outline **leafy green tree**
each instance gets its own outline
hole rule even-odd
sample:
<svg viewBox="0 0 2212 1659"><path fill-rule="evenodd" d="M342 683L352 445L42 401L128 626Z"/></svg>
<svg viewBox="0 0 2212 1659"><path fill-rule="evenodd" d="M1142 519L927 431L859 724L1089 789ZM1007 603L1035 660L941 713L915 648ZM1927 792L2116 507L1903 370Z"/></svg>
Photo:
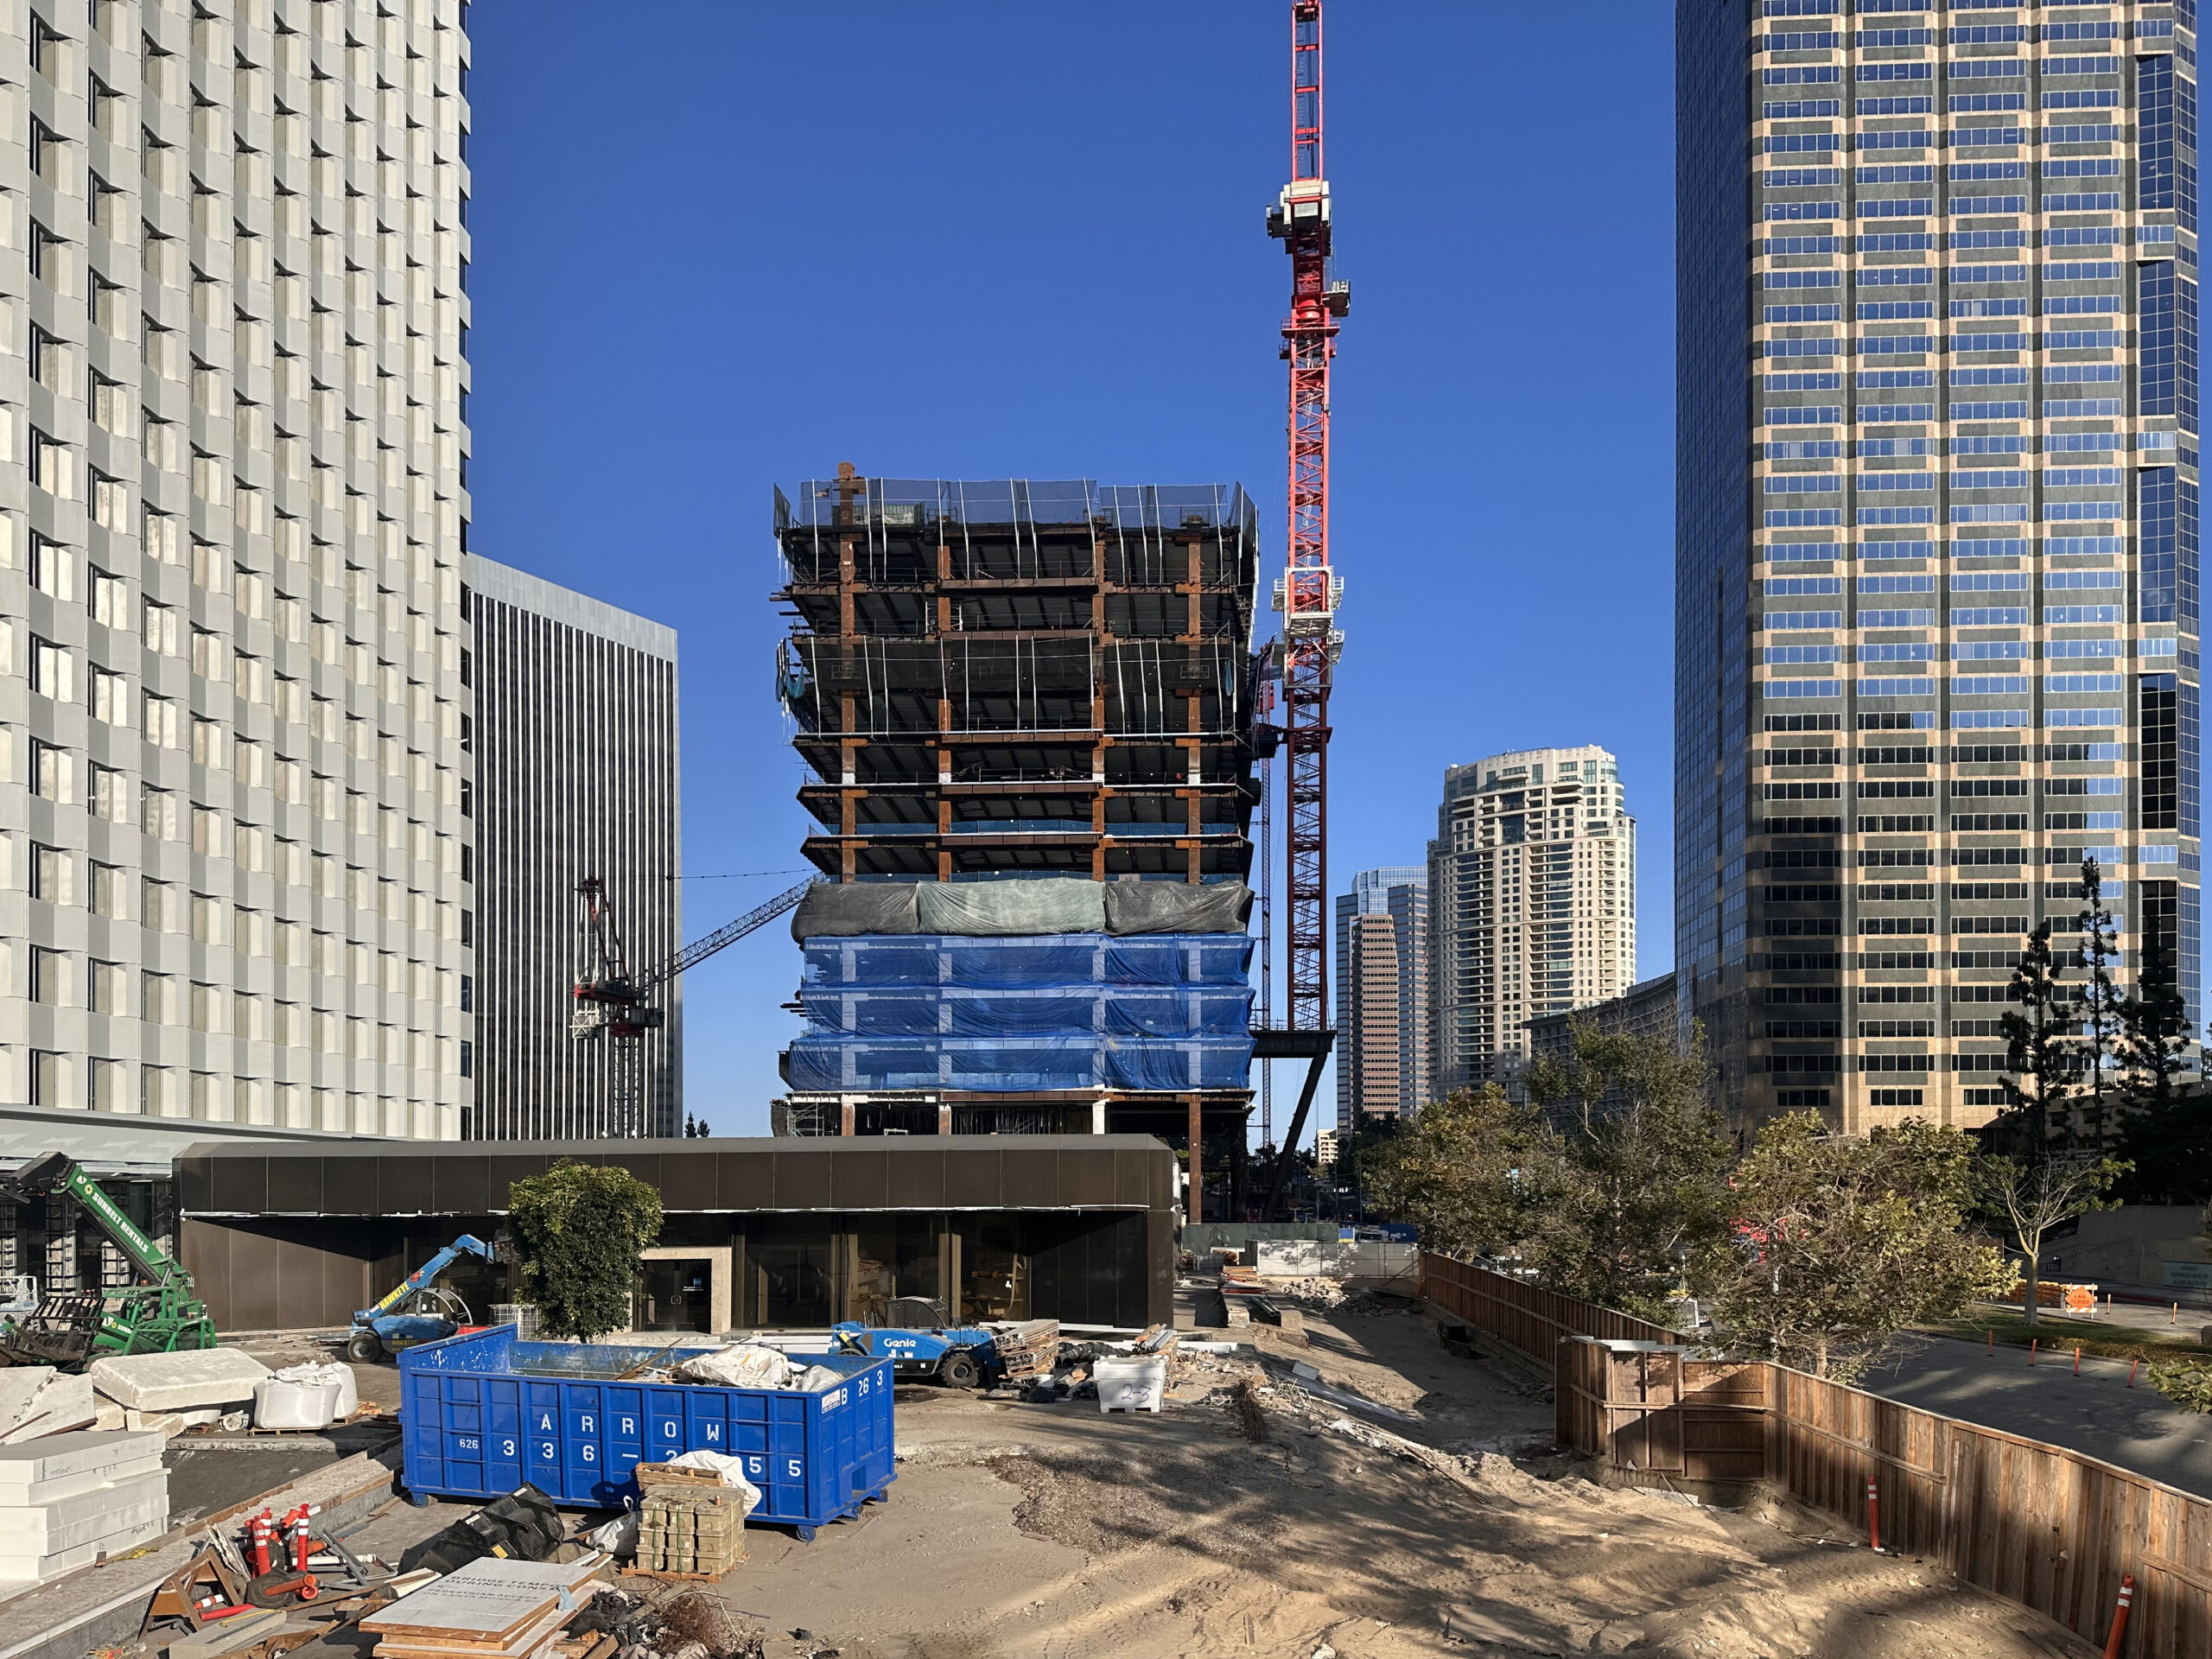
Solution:
<svg viewBox="0 0 2212 1659"><path fill-rule="evenodd" d="M1974 1200L1973 1144L1958 1130L1913 1119L1858 1139L1830 1134L1816 1113L1770 1119L1733 1175L1737 1236L1708 1244L1698 1256L1692 1284L1713 1300L1714 1317L1738 1345L1782 1363L1847 1382L1859 1376L1899 1331L1916 1323L1955 1315L1978 1298L1999 1294L2012 1277L2002 1252L1967 1224Z"/></svg>
<svg viewBox="0 0 2212 1659"><path fill-rule="evenodd" d="M538 1308L538 1328L548 1336L589 1340L627 1325L632 1294L639 1281L640 1253L657 1241L663 1224L663 1205L658 1191L623 1167L560 1160L541 1174L511 1185L509 1198L510 1222L520 1255L524 1295Z"/></svg>
<svg viewBox="0 0 2212 1659"><path fill-rule="evenodd" d="M1367 1152L1361 1177L1374 1211L1415 1224L1425 1248L1463 1258L1516 1251L1530 1229L1536 1208L1547 1200L1555 1183L1559 1156L1558 1139L1534 1107L1512 1102L1492 1084L1479 1090L1462 1090L1424 1107L1417 1117Z"/></svg>
<svg viewBox="0 0 2212 1659"><path fill-rule="evenodd" d="M2094 858L2085 858L2081 866L2077 894L2082 906L2076 918L2080 933L2075 957L2088 976L2081 995L2078 1024L2087 1043L2073 1045L2072 1058L2088 1071L2088 1087L2080 1136L2101 1152L2116 1130L2120 1101L2107 1085L2107 1071L2122 1027L2123 1000L2111 971L2120 955L2116 921L2103 902L2101 867Z"/></svg>
<svg viewBox="0 0 2212 1659"><path fill-rule="evenodd" d="M1573 1115L1559 1143L1559 1163L1548 1201L1537 1210L1522 1252L1548 1286L1589 1301L1661 1319L1692 1255L1726 1233L1731 1206L1726 1180L1733 1150L1711 1104L1700 1034L1684 1050L1670 1039L1602 1033L1586 1022L1575 1025L1571 1058L1560 1066L1533 1066L1526 1077L1529 1094L1540 1105L1563 1106Z"/></svg>
<svg viewBox="0 0 2212 1659"><path fill-rule="evenodd" d="M2105 1196L2116 1180L2127 1172L2126 1164L2080 1154L2057 1154L2024 1162L2003 1156L1987 1156L1977 1160L1974 1173L1975 1186L1984 1208L2001 1222L2025 1257L2024 1321L2031 1325L2039 1322L2039 1287L2044 1240L2054 1228L2090 1210L2113 1207L2116 1201Z"/></svg>
<svg viewBox="0 0 2212 1659"><path fill-rule="evenodd" d="M1405 1130L1408 1121L1395 1114L1361 1113L1338 1142L1333 1180L1338 1185L1350 1188L1359 1214L1373 1201L1370 1172L1387 1154L1386 1147Z"/></svg>
<svg viewBox="0 0 2212 1659"><path fill-rule="evenodd" d="M2007 1071L1999 1081L2010 1107L2003 1121L1993 1127L1992 1140L2036 1157L2047 1146L2065 1141L2070 1127L2074 1060L2069 1040L2075 1027L2068 991L2059 978L2060 964L2051 945L2051 924L2045 920L2031 932L2008 986L2009 999L2020 1006L2000 1017L2000 1030L2007 1040Z"/></svg>

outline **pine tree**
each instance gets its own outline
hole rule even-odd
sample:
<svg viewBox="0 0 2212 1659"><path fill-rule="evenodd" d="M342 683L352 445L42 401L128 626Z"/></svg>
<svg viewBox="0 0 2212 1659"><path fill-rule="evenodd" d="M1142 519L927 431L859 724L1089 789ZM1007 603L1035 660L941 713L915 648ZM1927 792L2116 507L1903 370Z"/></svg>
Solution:
<svg viewBox="0 0 2212 1659"><path fill-rule="evenodd" d="M2094 857L2082 860L2077 893L2082 906L2076 918L2081 935L2075 958L2088 974L2082 996L2082 1026L2088 1042L2079 1060L2089 1072L2084 1138L2101 1154L2116 1133L2119 1101L2107 1091L2106 1073L2122 1027L2122 998L2111 969L2120 953L2114 918L2103 903L2101 865Z"/></svg>
<svg viewBox="0 0 2212 1659"><path fill-rule="evenodd" d="M1999 1027L2007 1042L2007 1073L1999 1082L2012 1109L1997 1138L2017 1143L2030 1158L2041 1158L2053 1141L2063 1141L2069 1124L2071 1058L2066 1039L2075 1027L2051 942L2051 924L2047 920L2034 929L2013 971L2007 995L2019 1007L2004 1014Z"/></svg>
<svg viewBox="0 0 2212 1659"><path fill-rule="evenodd" d="M2130 1101L2116 1152L2132 1166L2115 1190L2124 1203L2202 1205L2212 1198L2212 1108L2200 1094L2185 1094L2177 1084L2189 1072L2187 1014L2177 984L2176 954L2165 927L2146 925L2137 992L2124 1004L2123 1050L2130 1071Z"/></svg>
<svg viewBox="0 0 2212 1659"><path fill-rule="evenodd" d="M2129 1078L2130 1107L2136 1111L2163 1112L2175 1101L2177 1080L2187 1071L2186 1047L2189 1033L2186 1007L2178 987L2174 950L2164 928L2146 924L2135 993L2122 1001L2119 1049Z"/></svg>

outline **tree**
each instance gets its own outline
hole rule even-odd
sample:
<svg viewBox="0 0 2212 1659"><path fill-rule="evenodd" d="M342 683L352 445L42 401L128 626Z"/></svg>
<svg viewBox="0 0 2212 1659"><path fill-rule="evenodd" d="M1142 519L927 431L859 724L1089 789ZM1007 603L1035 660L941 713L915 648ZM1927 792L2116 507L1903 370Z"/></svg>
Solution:
<svg viewBox="0 0 2212 1659"><path fill-rule="evenodd" d="M2103 903L2101 865L2094 858L2083 858L2077 892L2082 906L2077 918L2081 938L2075 955L2088 976L2081 998L2087 1047L2075 1057L2088 1072L2086 1138L2101 1153L2112 1131L2116 1102L2107 1102L2107 1065L2120 1036L2123 1002L2111 969L2120 955L2115 919Z"/></svg>
<svg viewBox="0 0 2212 1659"><path fill-rule="evenodd" d="M1976 1187L1984 1207L2003 1222L2026 1259L2024 1316L2030 1325L2038 1324L2040 1275L2044 1239L2053 1228L2089 1210L2114 1206L2105 1195L2128 1167L2125 1163L2075 1154L2062 1154L2024 1162L2003 1156L1986 1156L1978 1161L1974 1173Z"/></svg>
<svg viewBox="0 0 2212 1659"><path fill-rule="evenodd" d="M2034 930L2013 971L2007 995L2020 1008L2005 1013L1999 1027L2007 1041L2007 1074L1999 1081L2011 1109L1994 1137L2036 1155L2054 1141L2063 1141L2069 1126L2072 1060L2067 1039L2075 1028L2066 989L2058 978L2059 966L2051 947L2051 924L2047 920Z"/></svg>
<svg viewBox="0 0 2212 1659"><path fill-rule="evenodd" d="M1534 1065L1526 1077L1530 1096L1542 1106L1573 1102L1574 1120L1560 1140L1549 1201L1536 1211L1522 1253L1547 1286L1592 1302L1658 1319L1679 1289L1688 1257L1726 1232L1730 1207L1726 1179L1732 1150L1709 1100L1700 1033L1686 1051L1669 1038L1602 1033L1586 1021L1573 1026L1572 1055L1562 1065Z"/></svg>
<svg viewBox="0 0 2212 1659"><path fill-rule="evenodd" d="M1974 1147L1961 1131L1913 1119L1858 1139L1830 1134L1816 1113L1770 1119L1734 1175L1737 1236L1709 1244L1700 1255L1692 1282L1713 1300L1715 1318L1738 1344L1782 1363L1847 1382L1859 1376L1902 1328L1957 1313L1978 1297L1998 1294L2011 1280L2002 1251L1969 1230Z"/></svg>
<svg viewBox="0 0 2212 1659"><path fill-rule="evenodd" d="M1550 1194L1559 1159L1557 1140L1534 1107L1515 1103L1492 1084L1479 1090L1461 1090L1424 1107L1416 1118L1368 1152L1362 1173L1369 1201L1374 1210L1415 1225L1427 1249L1464 1258L1516 1249L1531 1226L1535 1208Z"/></svg>
<svg viewBox="0 0 2212 1659"><path fill-rule="evenodd" d="M2189 1030L2186 1006L2178 986L2174 948L2165 929L2145 917L2136 990L2121 1002L2119 1046L2135 1109L2156 1114L2170 1107L2176 1099L2176 1082L2188 1071L2187 1046Z"/></svg>
<svg viewBox="0 0 2212 1659"><path fill-rule="evenodd" d="M2204 1205L2212 1202L2212 1102L2202 1095L2176 1095L2164 1104L2148 1106L2128 1119L2115 1148L2116 1160L2129 1171L2115 1185L2113 1194L2121 1203Z"/></svg>
<svg viewBox="0 0 2212 1659"><path fill-rule="evenodd" d="M1384 1148L1405 1129L1408 1121L1394 1113L1362 1112L1356 1115L1337 1143L1333 1185L1351 1189L1352 1214L1364 1219L1365 1208L1371 1201L1370 1171L1385 1154Z"/></svg>
<svg viewBox="0 0 2212 1659"><path fill-rule="evenodd" d="M641 1252L658 1239L664 1210L658 1190L620 1166L589 1165L570 1158L557 1162L543 1173L511 1185L509 1198L510 1222L520 1254L524 1295L538 1308L538 1328L547 1335L589 1340L627 1325Z"/></svg>

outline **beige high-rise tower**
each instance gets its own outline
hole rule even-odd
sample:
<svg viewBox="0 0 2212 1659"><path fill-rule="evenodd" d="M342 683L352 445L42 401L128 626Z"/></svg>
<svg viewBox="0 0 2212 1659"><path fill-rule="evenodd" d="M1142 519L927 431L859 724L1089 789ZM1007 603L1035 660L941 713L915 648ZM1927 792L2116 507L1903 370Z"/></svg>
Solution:
<svg viewBox="0 0 2212 1659"><path fill-rule="evenodd" d="M1624 991L1635 978L1635 819L1628 814L1615 757L1603 747L1587 747L1511 752L1446 770L1437 837L1429 843L1432 1076L1437 1093L1511 1077L1528 1051L1527 1020L1604 1001Z"/></svg>
<svg viewBox="0 0 2212 1659"><path fill-rule="evenodd" d="M18 0L0 51L9 117L0 137L0 1097L45 1107L432 1138L457 1135L471 1066L469 669L460 606L466 493L467 49L457 0Z"/></svg>

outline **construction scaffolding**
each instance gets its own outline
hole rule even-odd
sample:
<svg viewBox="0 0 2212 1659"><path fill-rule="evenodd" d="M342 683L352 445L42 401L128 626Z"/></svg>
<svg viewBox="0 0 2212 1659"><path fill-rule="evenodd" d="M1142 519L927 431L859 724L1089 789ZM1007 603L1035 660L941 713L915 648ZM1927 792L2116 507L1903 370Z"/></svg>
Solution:
<svg viewBox="0 0 2212 1659"><path fill-rule="evenodd" d="M1061 872L1200 882L1243 879L1249 872L1255 718L1262 664L1251 647L1257 559L1255 509L1239 486L1102 486L1089 481L894 480L843 473L776 496L775 527L787 577L779 595L794 626L779 652L779 692L813 777L799 797L819 826L803 849L812 863L839 881Z"/></svg>
<svg viewBox="0 0 2212 1659"><path fill-rule="evenodd" d="M778 652L779 692L810 774L798 793L814 823L803 852L850 900L849 926L829 902L810 902L793 922L808 963L798 1004L809 1026L783 1058L790 1094L773 1106L779 1135L1147 1133L1186 1144L1198 1191L1217 1173L1216 1211L1243 1214L1253 1039L1246 923L1264 658L1254 650L1257 512L1239 486L1103 486L1088 480L904 480L866 478L846 466L774 500L789 633ZM1018 928L979 919L966 931L1021 938L951 939L963 927L940 922L988 883L1058 875L1081 880L1036 883L1038 906L1069 914ZM1135 901L1156 886L1233 902L1228 919L1192 919L1206 906ZM1184 957L1206 971L1167 973L1166 923L1144 918L1174 911ZM1084 906L1055 887L1124 897Z"/></svg>

